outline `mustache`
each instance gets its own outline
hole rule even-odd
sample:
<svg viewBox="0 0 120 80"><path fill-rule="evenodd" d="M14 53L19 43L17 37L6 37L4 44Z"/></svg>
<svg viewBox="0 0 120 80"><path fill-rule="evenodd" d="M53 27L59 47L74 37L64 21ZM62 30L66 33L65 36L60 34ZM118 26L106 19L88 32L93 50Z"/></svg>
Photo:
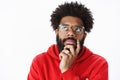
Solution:
<svg viewBox="0 0 120 80"><path fill-rule="evenodd" d="M67 40L72 40L76 42L78 41L72 37L68 37L68 38L63 39L63 43Z"/></svg>

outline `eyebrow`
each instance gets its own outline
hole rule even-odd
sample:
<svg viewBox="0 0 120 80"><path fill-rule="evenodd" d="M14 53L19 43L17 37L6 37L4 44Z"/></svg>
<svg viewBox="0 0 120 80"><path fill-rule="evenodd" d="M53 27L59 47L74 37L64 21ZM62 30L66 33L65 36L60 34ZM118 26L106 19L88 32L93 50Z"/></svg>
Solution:
<svg viewBox="0 0 120 80"><path fill-rule="evenodd" d="M81 25L73 25L76 27L83 27L83 25L79 26ZM61 24L59 25L70 26L69 24L68 24Z"/></svg>
<svg viewBox="0 0 120 80"><path fill-rule="evenodd" d="M61 24L59 25L69 26L69 24Z"/></svg>

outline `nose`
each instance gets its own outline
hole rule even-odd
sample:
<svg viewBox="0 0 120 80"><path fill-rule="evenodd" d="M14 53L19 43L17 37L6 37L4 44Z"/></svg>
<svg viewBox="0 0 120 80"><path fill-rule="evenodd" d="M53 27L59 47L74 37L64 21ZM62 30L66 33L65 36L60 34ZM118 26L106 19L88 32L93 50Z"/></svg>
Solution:
<svg viewBox="0 0 120 80"><path fill-rule="evenodd" d="M71 29L69 29L68 33L67 31L67 36L70 37L75 37L76 36L73 30Z"/></svg>

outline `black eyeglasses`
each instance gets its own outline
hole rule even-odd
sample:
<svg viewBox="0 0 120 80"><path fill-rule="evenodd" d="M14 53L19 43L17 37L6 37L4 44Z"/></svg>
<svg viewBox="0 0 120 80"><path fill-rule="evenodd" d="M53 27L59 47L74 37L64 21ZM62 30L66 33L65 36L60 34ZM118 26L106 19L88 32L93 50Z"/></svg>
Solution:
<svg viewBox="0 0 120 80"><path fill-rule="evenodd" d="M59 28L62 32L66 32L69 31L70 27L71 28L73 32L77 34L81 34L84 30L84 27L83 26L79 26L69 27L69 25L65 24L61 24L60 23Z"/></svg>

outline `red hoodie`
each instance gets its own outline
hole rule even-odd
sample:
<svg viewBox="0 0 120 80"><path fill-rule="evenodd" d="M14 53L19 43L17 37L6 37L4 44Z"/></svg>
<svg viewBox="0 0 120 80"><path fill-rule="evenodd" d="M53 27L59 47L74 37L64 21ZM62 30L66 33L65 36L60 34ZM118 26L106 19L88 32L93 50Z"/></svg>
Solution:
<svg viewBox="0 0 120 80"><path fill-rule="evenodd" d="M63 73L62 74L59 68L60 61L59 56L59 52L57 46L58 45L53 45L49 47L48 51L38 55L34 58L32 64L30 68L30 71L28 75L28 79L26 80L108 80L108 65L106 60L102 57L96 54L93 54L89 49L84 46L81 53L79 53L83 55L81 56L78 55L77 59L74 62L71 68L65 72Z"/></svg>

